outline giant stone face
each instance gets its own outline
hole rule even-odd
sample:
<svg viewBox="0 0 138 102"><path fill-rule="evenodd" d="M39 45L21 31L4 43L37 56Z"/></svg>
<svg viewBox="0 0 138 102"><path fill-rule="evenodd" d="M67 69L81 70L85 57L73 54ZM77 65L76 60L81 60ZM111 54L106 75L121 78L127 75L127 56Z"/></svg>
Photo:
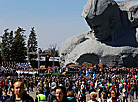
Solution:
<svg viewBox="0 0 138 102"><path fill-rule="evenodd" d="M104 41L102 40L107 40L111 39L112 34L111 36L112 33L111 32L110 19L107 18L109 17L104 18L101 16L97 16L99 17L95 17L92 19L87 19L87 21L89 25L93 31L93 33L96 39L99 40Z"/></svg>

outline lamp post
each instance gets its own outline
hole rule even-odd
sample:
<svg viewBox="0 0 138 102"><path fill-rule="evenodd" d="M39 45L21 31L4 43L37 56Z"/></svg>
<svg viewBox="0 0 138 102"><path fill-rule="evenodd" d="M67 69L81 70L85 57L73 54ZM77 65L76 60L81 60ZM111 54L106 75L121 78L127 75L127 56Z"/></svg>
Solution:
<svg viewBox="0 0 138 102"><path fill-rule="evenodd" d="M40 75L40 68L39 70L40 66L40 50L42 49L38 48L37 52L38 64L38 75Z"/></svg>
<svg viewBox="0 0 138 102"><path fill-rule="evenodd" d="M27 46L27 56L28 58L27 62L30 63L30 59L29 48Z"/></svg>
<svg viewBox="0 0 138 102"><path fill-rule="evenodd" d="M55 65L54 59L55 57L54 58L55 53L55 49L54 47L51 51L53 58L53 68Z"/></svg>
<svg viewBox="0 0 138 102"><path fill-rule="evenodd" d="M40 48L38 48L37 56L38 60L38 70L40 66Z"/></svg>
<svg viewBox="0 0 138 102"><path fill-rule="evenodd" d="M50 55L49 54L45 54L45 66L47 69L49 65L49 61Z"/></svg>

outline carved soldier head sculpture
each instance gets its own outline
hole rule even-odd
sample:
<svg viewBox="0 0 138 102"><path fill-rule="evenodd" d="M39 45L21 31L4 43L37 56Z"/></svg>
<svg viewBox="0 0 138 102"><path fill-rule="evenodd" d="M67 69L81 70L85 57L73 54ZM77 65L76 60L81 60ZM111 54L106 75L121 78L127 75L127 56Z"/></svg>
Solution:
<svg viewBox="0 0 138 102"><path fill-rule="evenodd" d="M120 26L120 17L119 10L118 6L115 1L111 0L93 0L88 2L91 2L91 5L89 5L89 9L88 11L88 7L87 3L85 7L84 8L84 12L83 10L82 16L85 17L86 20L88 24L93 31L94 34L97 39L98 40L102 40L100 41L107 40L113 40L114 32L113 34L115 26ZM117 23L119 24L114 24ZM117 21L119 22L116 22Z"/></svg>
<svg viewBox="0 0 138 102"><path fill-rule="evenodd" d="M120 46L124 45L124 46L128 45L137 46L137 44L135 36L136 32L136 28L135 28L138 23L136 23L137 13L136 7L132 9L132 7L129 12L130 12L131 18L128 14L128 11L121 11L121 10L118 4L113 0L88 0L87 4L85 5L82 14L82 18L83 16L92 30L94 35L97 40L105 42L105 43L110 41L109 45L113 45ZM132 40L134 42L128 42L128 40L125 42L121 39L128 39L128 38ZM135 9L135 13L134 11Z"/></svg>
<svg viewBox="0 0 138 102"><path fill-rule="evenodd" d="M120 65L118 64L125 66L138 66L138 29L136 29L138 26L138 1L119 1L117 2L113 0L88 0L87 4L85 5L82 13L82 17L84 17L88 24L91 29L88 31L82 34L73 36L64 42L61 46L60 52L61 54L61 58L60 62L61 66L65 66L73 63L76 64L80 64L80 65L84 62L88 62L93 64L97 64L102 63L109 65L115 65L113 64Z"/></svg>

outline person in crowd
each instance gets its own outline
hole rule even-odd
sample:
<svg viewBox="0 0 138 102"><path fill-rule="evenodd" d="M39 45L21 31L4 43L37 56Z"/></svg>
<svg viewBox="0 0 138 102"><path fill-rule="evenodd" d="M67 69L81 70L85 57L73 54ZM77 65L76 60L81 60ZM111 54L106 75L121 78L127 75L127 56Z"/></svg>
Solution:
<svg viewBox="0 0 138 102"><path fill-rule="evenodd" d="M65 87L59 86L57 88L56 86L55 93L55 97L57 98L52 98L54 99L48 102L71 102L67 99L67 95Z"/></svg>
<svg viewBox="0 0 138 102"><path fill-rule="evenodd" d="M10 94L12 88L11 81L10 79L9 81L8 90L8 94Z"/></svg>
<svg viewBox="0 0 138 102"><path fill-rule="evenodd" d="M87 101L90 102L99 102L95 99L97 98L97 93L95 92L91 92L90 95L91 100Z"/></svg>
<svg viewBox="0 0 138 102"><path fill-rule="evenodd" d="M2 92L2 88L0 88L0 102L1 100Z"/></svg>
<svg viewBox="0 0 138 102"><path fill-rule="evenodd" d="M137 80L136 87L136 99L138 99L138 82Z"/></svg>
<svg viewBox="0 0 138 102"><path fill-rule="evenodd" d="M36 78L34 81L35 85L34 83L35 86L35 90L37 90L37 88L38 80Z"/></svg>
<svg viewBox="0 0 138 102"><path fill-rule="evenodd" d="M107 99L111 98L111 92L109 90L107 97Z"/></svg>
<svg viewBox="0 0 138 102"><path fill-rule="evenodd" d="M81 89L84 88L86 90L85 82L83 81L82 80Z"/></svg>
<svg viewBox="0 0 138 102"><path fill-rule="evenodd" d="M3 95L2 95L0 100L2 101L0 102L4 102L9 98L10 98L9 94L8 96L6 91L7 90L3 91Z"/></svg>
<svg viewBox="0 0 138 102"><path fill-rule="evenodd" d="M47 98L50 92L48 85L45 84L43 90L44 94L46 97Z"/></svg>
<svg viewBox="0 0 138 102"><path fill-rule="evenodd" d="M111 90L111 98L107 99L107 102L122 102L122 99L118 97L117 98L117 94L115 90Z"/></svg>
<svg viewBox="0 0 138 102"><path fill-rule="evenodd" d="M5 87L6 92L8 92L8 90L7 79L5 79L4 87Z"/></svg>
<svg viewBox="0 0 138 102"><path fill-rule="evenodd" d="M76 97L76 95L78 91L78 90L75 84L74 83L72 89L75 95Z"/></svg>
<svg viewBox="0 0 138 102"><path fill-rule="evenodd" d="M24 89L24 85L23 82L19 81L16 81L14 84L14 91L13 89L14 93L10 98L5 101L8 102L18 102L16 101L20 102L24 102L22 101L29 102L34 102L33 98L29 95L28 95Z"/></svg>
<svg viewBox="0 0 138 102"><path fill-rule="evenodd" d="M50 94L48 95L47 102L52 102L50 101L55 100L56 96L55 98L55 92L57 85L55 82L52 82L51 87Z"/></svg>
<svg viewBox="0 0 138 102"><path fill-rule="evenodd" d="M101 98L98 99L99 102L107 102L106 95L106 93L105 92L101 92Z"/></svg>
<svg viewBox="0 0 138 102"><path fill-rule="evenodd" d="M28 94L29 93L29 89L30 85L29 78L27 78L27 82L26 85Z"/></svg>
<svg viewBox="0 0 138 102"><path fill-rule="evenodd" d="M83 85L78 93L78 101L81 102L86 102L86 91L84 86Z"/></svg>
<svg viewBox="0 0 138 102"><path fill-rule="evenodd" d="M135 87L131 86L130 91L130 102L133 102L134 100L134 88Z"/></svg>
<svg viewBox="0 0 138 102"><path fill-rule="evenodd" d="M34 83L33 79L29 79L32 81L30 81L31 91L33 92Z"/></svg>
<svg viewBox="0 0 138 102"><path fill-rule="evenodd" d="M119 84L119 92L122 93L122 90L123 86L121 82Z"/></svg>
<svg viewBox="0 0 138 102"><path fill-rule="evenodd" d="M122 93L123 98L123 102L125 102L126 99L126 102L128 102L128 98L127 100L128 96L128 92L127 87L123 86L124 87L122 91L123 95Z"/></svg>
<svg viewBox="0 0 138 102"><path fill-rule="evenodd" d="M92 85L89 90L89 93L94 92L96 92L96 90Z"/></svg>
<svg viewBox="0 0 138 102"><path fill-rule="evenodd" d="M37 96L36 94L35 102L47 102L46 96L43 94L43 90L39 90Z"/></svg>
<svg viewBox="0 0 138 102"><path fill-rule="evenodd" d="M67 99L71 101L72 102L77 102L73 92L74 91L71 90L67 91Z"/></svg>

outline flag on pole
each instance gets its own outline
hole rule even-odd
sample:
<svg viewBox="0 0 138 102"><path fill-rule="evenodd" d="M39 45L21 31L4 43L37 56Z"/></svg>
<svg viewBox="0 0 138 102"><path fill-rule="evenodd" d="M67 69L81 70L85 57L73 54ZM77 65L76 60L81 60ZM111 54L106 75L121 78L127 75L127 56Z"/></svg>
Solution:
<svg viewBox="0 0 138 102"><path fill-rule="evenodd" d="M34 72L33 77L35 77L35 73Z"/></svg>
<svg viewBox="0 0 138 102"><path fill-rule="evenodd" d="M74 78L77 78L77 75L75 73Z"/></svg>
<svg viewBox="0 0 138 102"><path fill-rule="evenodd" d="M86 76L89 76L89 70L87 68L86 72Z"/></svg>
<svg viewBox="0 0 138 102"><path fill-rule="evenodd" d="M96 77L96 75L94 71L93 78L94 80Z"/></svg>

